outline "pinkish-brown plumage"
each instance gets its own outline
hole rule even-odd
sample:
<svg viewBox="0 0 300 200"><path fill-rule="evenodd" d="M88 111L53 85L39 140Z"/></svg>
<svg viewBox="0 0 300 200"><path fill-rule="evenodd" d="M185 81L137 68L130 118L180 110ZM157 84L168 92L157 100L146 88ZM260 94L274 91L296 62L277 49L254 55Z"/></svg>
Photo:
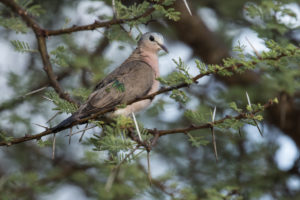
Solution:
<svg viewBox="0 0 300 200"><path fill-rule="evenodd" d="M140 39L137 47L129 57L116 69L112 72L99 83L98 83L86 102L80 106L79 110L51 130L58 130L69 125L77 120L88 116L103 109L112 108L119 104L125 103L146 95L155 92L159 89L159 83L156 79L159 75L158 57L157 52L162 49L167 51L163 44L163 37L157 33L146 33ZM150 100L142 100L129 105L122 109L119 109L114 112L109 114L110 116L121 115L128 115L133 112L137 112L149 106L151 102ZM123 86L124 91L121 91L120 88L116 88L115 85Z"/></svg>

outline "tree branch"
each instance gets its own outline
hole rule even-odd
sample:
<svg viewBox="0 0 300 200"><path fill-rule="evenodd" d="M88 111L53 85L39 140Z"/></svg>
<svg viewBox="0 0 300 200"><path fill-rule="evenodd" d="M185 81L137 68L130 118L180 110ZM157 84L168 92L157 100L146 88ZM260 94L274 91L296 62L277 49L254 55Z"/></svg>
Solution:
<svg viewBox="0 0 300 200"><path fill-rule="evenodd" d="M27 13L27 11L22 8L13 0L0 0L3 4L12 9L12 11L19 15L34 32L36 36L38 43L38 47L43 63L44 67L43 68L47 75L50 81L51 85L58 94L60 98L62 98L74 104L78 105L78 103L73 100L68 93L64 92L57 80L52 68L47 49L46 38L48 36L65 34L75 32L89 30L93 30L97 28L108 27L117 24L121 24L127 22L136 20L148 16L155 11L155 8L151 7L142 14L128 19L114 19L104 22L95 21L94 23L87 25L79 26L75 26L65 29L52 30L48 30L41 28L37 22ZM161 4L160 0L157 4Z"/></svg>
<svg viewBox="0 0 300 200"><path fill-rule="evenodd" d="M192 125L192 126L184 128L173 129L169 130L150 130L149 128L148 132L152 134L159 134L159 137L166 135L178 133L186 133L195 130L210 128L216 125L221 124L226 120L229 119L233 119L237 120L250 118L249 117L250 114L250 117L254 117L255 114L261 111L262 110L256 110L250 113L240 113L239 115L235 116L226 116L223 118L219 120L212 122L207 123L197 126ZM273 100L269 100L265 105L264 103L264 109L266 109L273 105L274 103L274 101Z"/></svg>
<svg viewBox="0 0 300 200"><path fill-rule="evenodd" d="M6 101L1 103L0 106L0 112L1 112L8 109L15 108L16 108L18 104L20 104L25 101L24 100L25 97L24 96L20 96ZM43 87L47 87L50 85L49 80L46 79L38 83L33 87L27 90L29 91L33 91L38 90L38 89ZM59 81L63 79L69 75L71 74L71 68L68 69L58 74L57 79L57 81ZM35 93L31 95L35 95L39 93Z"/></svg>
<svg viewBox="0 0 300 200"><path fill-rule="evenodd" d="M121 24L139 19L150 15L156 10L152 7L151 7L142 14L128 19L113 19L108 21L102 22L96 20L94 23L86 25L81 26L77 26L75 25L69 28L64 29L52 30L44 30L45 32L44 31L45 36L53 36L58 35L67 34L80 31L94 30L98 28L109 27L113 25Z"/></svg>
<svg viewBox="0 0 300 200"><path fill-rule="evenodd" d="M22 8L13 0L0 0L0 2L1 2L10 8L23 19L30 28L34 31L38 44L39 53L40 53L44 67L43 68L49 78L50 84L59 95L62 98L72 103L77 104L74 100L73 101L69 95L70 94L65 93L59 84L57 80L57 78L54 73L52 67L47 50L46 42L45 37L44 31L33 19L27 12L27 11Z"/></svg>
<svg viewBox="0 0 300 200"><path fill-rule="evenodd" d="M37 139L39 139L44 136L51 134L56 133L74 126L80 124L82 124L88 122L88 120L94 119L100 115L113 111L117 109L117 106L113 107L115 108L110 108L102 110L88 117L79 120L74 122L68 126L57 130L53 131L50 129L47 130L38 134L32 135L25 135L24 137L16 138L13 139L9 141L4 141L0 142L0 146L9 146L15 144L21 143L27 141ZM224 118L220 120L216 121L212 123L208 123L198 126L193 126L185 128L169 130L147 130L151 133L155 135L155 134L159 134L159 137L170 134L179 133L183 133L189 131L200 129L209 128L214 125L219 124L223 122L227 119L240 119L247 118L247 115L244 113L242 113L237 116L233 117L231 116L227 116ZM180 84L180 85L163 89L162 89L157 92L138 99L136 99L132 101L127 103L127 105L129 105L135 102L147 99L153 99L156 95L169 91L173 90L175 88L179 88L189 86L185 84ZM270 106L274 103L271 99L267 104L264 105L264 108L268 108ZM202 74L204 75L199 75L195 77L195 81L202 77L209 74ZM253 115L256 113L260 111L260 110L249 113ZM196 79L196 77L200 78Z"/></svg>

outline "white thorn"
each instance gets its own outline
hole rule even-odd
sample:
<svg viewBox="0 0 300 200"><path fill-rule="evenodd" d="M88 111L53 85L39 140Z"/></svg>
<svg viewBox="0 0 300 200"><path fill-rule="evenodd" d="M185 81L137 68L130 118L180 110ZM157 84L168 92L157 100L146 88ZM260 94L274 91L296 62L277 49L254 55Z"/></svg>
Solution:
<svg viewBox="0 0 300 200"><path fill-rule="evenodd" d="M187 2L187 0L183 0L184 3L190 15L192 16L192 13L189 6Z"/></svg>
<svg viewBox="0 0 300 200"><path fill-rule="evenodd" d="M132 115L136 129L140 140L141 142L142 140L139 128L137 123L136 118L133 112L132 111Z"/></svg>
<svg viewBox="0 0 300 200"><path fill-rule="evenodd" d="M216 107L215 105L212 117L212 122L216 121L215 120L216 111Z"/></svg>
<svg viewBox="0 0 300 200"><path fill-rule="evenodd" d="M53 100L45 96L42 96L43 98L52 102L53 102Z"/></svg>
<svg viewBox="0 0 300 200"><path fill-rule="evenodd" d="M248 94L246 90L246 95L249 107L252 108L251 105L250 99Z"/></svg>

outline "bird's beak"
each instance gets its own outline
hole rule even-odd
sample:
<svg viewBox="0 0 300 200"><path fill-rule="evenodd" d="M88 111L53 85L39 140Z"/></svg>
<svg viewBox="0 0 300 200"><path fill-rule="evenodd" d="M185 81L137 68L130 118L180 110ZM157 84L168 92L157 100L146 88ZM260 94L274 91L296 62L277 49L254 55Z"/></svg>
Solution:
<svg viewBox="0 0 300 200"><path fill-rule="evenodd" d="M168 49L163 45L157 42L157 43L161 48L163 50L167 53L169 53Z"/></svg>

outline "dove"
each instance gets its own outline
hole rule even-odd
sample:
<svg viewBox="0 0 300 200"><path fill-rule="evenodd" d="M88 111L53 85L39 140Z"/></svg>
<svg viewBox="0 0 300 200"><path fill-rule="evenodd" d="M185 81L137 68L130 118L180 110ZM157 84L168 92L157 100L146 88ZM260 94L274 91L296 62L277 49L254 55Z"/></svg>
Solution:
<svg viewBox="0 0 300 200"><path fill-rule="evenodd" d="M89 116L104 109L114 108L116 106L158 91L159 87L159 83L156 79L159 75L158 54L157 56L158 51L163 50L168 53L167 49L164 45L164 39L161 34L153 32L149 32L142 35L138 43L136 48L128 58L117 68L109 74L101 81L96 85L93 91L89 96L86 102L81 105L78 110L69 117L50 130L54 131L58 131L70 125L74 122L78 120ZM129 116L127 115L137 112L148 107L151 103L150 99L135 102L123 108L117 110L109 114L110 117L121 115Z"/></svg>

